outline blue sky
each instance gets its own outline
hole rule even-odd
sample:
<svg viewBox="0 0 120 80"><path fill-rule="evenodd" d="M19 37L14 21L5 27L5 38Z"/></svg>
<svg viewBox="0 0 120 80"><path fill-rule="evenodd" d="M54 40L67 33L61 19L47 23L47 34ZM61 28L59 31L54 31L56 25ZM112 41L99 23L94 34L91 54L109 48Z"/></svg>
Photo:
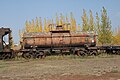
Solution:
<svg viewBox="0 0 120 80"><path fill-rule="evenodd" d="M63 15L67 15L71 12L73 12L74 16L76 19L78 24L82 25L81 17L83 14L83 10L84 8L87 12L88 15L90 9L92 10L93 14L94 17L97 11L100 17L101 15L101 10L103 6L107 9L108 16L109 16L112 22L113 30L116 27L120 26L120 10L119 6L120 4L120 0L0 0L0 27L7 27L11 28L13 32L14 42L17 43L19 42L19 38L18 33L19 29L23 29L21 28L25 27L25 21L27 20L31 20L36 18L37 17L46 18L50 19L55 18L56 13L60 14L61 12Z"/></svg>

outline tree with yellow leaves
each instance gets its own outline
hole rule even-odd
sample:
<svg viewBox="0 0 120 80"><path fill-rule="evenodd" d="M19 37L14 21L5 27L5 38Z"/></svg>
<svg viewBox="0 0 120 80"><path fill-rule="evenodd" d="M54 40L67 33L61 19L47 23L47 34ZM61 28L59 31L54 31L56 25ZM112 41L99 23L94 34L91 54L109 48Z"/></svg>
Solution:
<svg viewBox="0 0 120 80"><path fill-rule="evenodd" d="M120 45L120 27L118 27L115 32L115 35L113 35L113 44L118 45Z"/></svg>
<svg viewBox="0 0 120 80"><path fill-rule="evenodd" d="M63 25L64 23L63 19L65 18L63 16L61 12L60 17L60 23L59 21L60 24L58 25Z"/></svg>
<svg viewBox="0 0 120 80"><path fill-rule="evenodd" d="M47 22L45 17L44 19L44 32L48 32L47 26Z"/></svg>
<svg viewBox="0 0 120 80"><path fill-rule="evenodd" d="M34 28L35 26L34 19L32 19L31 28L31 32L34 32L35 29Z"/></svg>
<svg viewBox="0 0 120 80"><path fill-rule="evenodd" d="M93 18L92 11L90 9L90 14L89 27L89 31L94 31L94 19Z"/></svg>
<svg viewBox="0 0 120 80"><path fill-rule="evenodd" d="M30 20L29 23L29 32L32 32L32 24Z"/></svg>
<svg viewBox="0 0 120 80"><path fill-rule="evenodd" d="M51 25L50 27L51 22L49 18L47 21L47 26L48 32L51 31Z"/></svg>
<svg viewBox="0 0 120 80"><path fill-rule="evenodd" d="M39 32L39 22L38 17L36 17L36 21L35 28L35 32Z"/></svg>
<svg viewBox="0 0 120 80"><path fill-rule="evenodd" d="M40 23L39 28L39 32L42 32L42 18L40 16Z"/></svg>
<svg viewBox="0 0 120 80"><path fill-rule="evenodd" d="M88 23L88 19L85 9L83 9L83 16L81 17L83 22L82 23L82 31L87 32L89 30Z"/></svg>
<svg viewBox="0 0 120 80"><path fill-rule="evenodd" d="M77 31L80 31L81 27L80 28L80 24L78 24L78 28Z"/></svg>
<svg viewBox="0 0 120 80"><path fill-rule="evenodd" d="M107 17L107 11L103 6L102 10L101 19L101 23L99 28L98 35L99 35L98 38L99 43L103 44L101 45L106 45L111 44L112 40L112 32L111 28L112 28L111 24L111 20L110 22L108 15Z"/></svg>
<svg viewBox="0 0 120 80"><path fill-rule="evenodd" d="M27 20L26 21L25 26L26 32L29 32L29 24Z"/></svg>
<svg viewBox="0 0 120 80"><path fill-rule="evenodd" d="M56 24L59 25L59 18L57 12L56 15Z"/></svg>
<svg viewBox="0 0 120 80"><path fill-rule="evenodd" d="M66 20L65 24L69 24L68 16L66 14ZM70 27L67 25L65 25L65 30L70 30Z"/></svg>
<svg viewBox="0 0 120 80"><path fill-rule="evenodd" d="M51 22L52 26L51 24L52 30L55 30L54 24L54 20L52 18Z"/></svg>
<svg viewBox="0 0 120 80"><path fill-rule="evenodd" d="M71 26L70 30L74 31L73 30L73 21L74 17L73 19L73 13L71 11L70 16L70 20Z"/></svg>
<svg viewBox="0 0 120 80"><path fill-rule="evenodd" d="M73 16L73 13L71 11L70 15L70 19L71 27L71 31L74 31L75 33L76 29L76 21Z"/></svg>
<svg viewBox="0 0 120 80"><path fill-rule="evenodd" d="M76 29L76 20L74 18L73 23L73 30L75 33Z"/></svg>

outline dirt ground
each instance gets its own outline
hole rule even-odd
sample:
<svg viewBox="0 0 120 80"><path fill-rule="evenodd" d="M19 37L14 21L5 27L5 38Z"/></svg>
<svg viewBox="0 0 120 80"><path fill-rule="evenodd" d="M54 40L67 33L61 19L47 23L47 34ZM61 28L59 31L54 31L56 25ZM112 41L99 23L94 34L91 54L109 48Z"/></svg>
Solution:
<svg viewBox="0 0 120 80"><path fill-rule="evenodd" d="M9 60L5 61L1 60L0 63L0 80L120 80L120 55L115 56L114 54L114 56L96 57L79 58L74 57L74 58L70 56L71 57L64 57L58 56L48 57L45 59L33 59L29 60L21 59Z"/></svg>

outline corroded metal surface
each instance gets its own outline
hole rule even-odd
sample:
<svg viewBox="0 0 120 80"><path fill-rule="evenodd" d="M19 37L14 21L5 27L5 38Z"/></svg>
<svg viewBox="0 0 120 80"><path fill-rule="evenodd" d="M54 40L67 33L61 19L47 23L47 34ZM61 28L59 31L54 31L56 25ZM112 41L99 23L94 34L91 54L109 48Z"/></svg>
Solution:
<svg viewBox="0 0 120 80"><path fill-rule="evenodd" d="M65 32L61 32L57 31L53 33L52 32L46 33L25 33L23 37L24 39L23 40L24 44L35 45L40 45L38 46L42 45L46 46L50 45L57 46L72 45L76 44L79 45L80 43L80 46L82 42L82 44L86 43L90 43L95 41L95 38L93 34L88 34L86 33L87 34L83 33L85 34L81 33Z"/></svg>
<svg viewBox="0 0 120 80"><path fill-rule="evenodd" d="M53 30L47 33L43 32L30 32L24 33L23 38L23 42L24 46L26 44L30 45L43 46L51 46L49 47L53 46L55 47L60 46L64 46L62 47L67 46L73 46L73 48L76 44L78 46L87 44L96 43L96 38L94 37L96 37L93 33L77 32L73 32L69 30L63 30L62 26L56 26L56 30Z"/></svg>

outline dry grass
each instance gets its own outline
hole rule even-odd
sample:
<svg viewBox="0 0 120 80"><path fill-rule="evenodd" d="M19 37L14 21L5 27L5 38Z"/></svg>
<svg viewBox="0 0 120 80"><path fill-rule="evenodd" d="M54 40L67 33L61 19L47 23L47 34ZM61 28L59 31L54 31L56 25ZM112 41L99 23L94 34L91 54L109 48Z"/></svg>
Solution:
<svg viewBox="0 0 120 80"><path fill-rule="evenodd" d="M44 59L33 59L27 60L23 58L19 58L11 60L1 60L0 63L0 78L3 80L22 80L20 79L27 80L50 80L47 78L51 77L53 79L50 75L58 75L55 77L56 76L52 76L56 79L53 80L57 79L57 77L65 76L74 75L92 75L101 76L103 74L110 73L108 72L115 73L115 74L120 72L120 56L118 55L110 57L112 55L108 55L108 57L103 57L103 55L99 56L95 56L81 57L70 55L66 55L68 56L49 56ZM58 80L60 80L59 78Z"/></svg>

